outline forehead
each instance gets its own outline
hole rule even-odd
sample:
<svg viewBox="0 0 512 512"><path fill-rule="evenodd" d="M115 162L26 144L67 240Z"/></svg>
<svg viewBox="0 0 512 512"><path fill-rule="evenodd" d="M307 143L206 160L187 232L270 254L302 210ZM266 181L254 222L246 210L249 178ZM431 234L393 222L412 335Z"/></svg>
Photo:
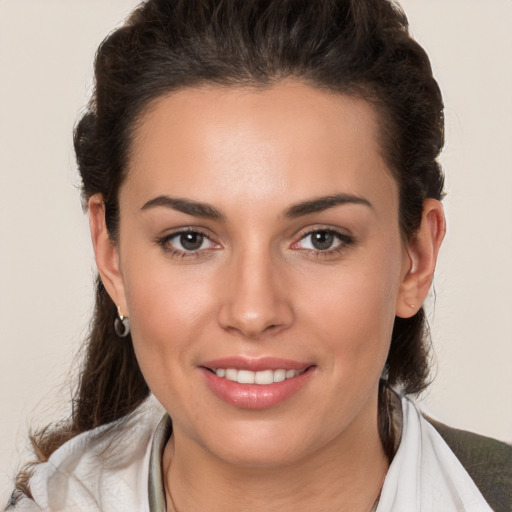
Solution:
<svg viewBox="0 0 512 512"><path fill-rule="evenodd" d="M301 83L284 83L267 88L198 87L181 90L155 100L140 119L135 129L125 189L130 192L130 197L142 204L153 196L165 194L228 204L260 201L262 207L297 201L316 195L320 196L333 193L350 193L371 195L374 202L392 201L396 207L397 186L381 155L378 133L378 117L372 106L364 100L316 89Z"/></svg>

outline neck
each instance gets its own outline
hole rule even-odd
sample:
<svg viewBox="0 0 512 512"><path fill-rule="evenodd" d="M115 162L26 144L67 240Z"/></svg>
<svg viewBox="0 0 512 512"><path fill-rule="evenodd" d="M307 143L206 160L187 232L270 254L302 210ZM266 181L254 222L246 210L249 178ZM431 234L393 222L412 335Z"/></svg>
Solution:
<svg viewBox="0 0 512 512"><path fill-rule="evenodd" d="M298 510L315 510L343 512L369 512L379 495L389 464L378 435L376 406L372 421L368 423L368 418L361 418L350 425L337 437L317 451L295 462L277 467L235 467L219 459L182 435L177 429L165 449L163 463L166 485L167 510L175 512L242 510L246 511L277 510L281 512L290 512Z"/></svg>

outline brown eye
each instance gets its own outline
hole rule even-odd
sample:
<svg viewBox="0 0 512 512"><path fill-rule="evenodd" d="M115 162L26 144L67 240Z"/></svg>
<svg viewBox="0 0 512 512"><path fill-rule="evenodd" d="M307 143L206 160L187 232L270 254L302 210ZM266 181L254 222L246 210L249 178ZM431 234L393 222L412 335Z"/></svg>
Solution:
<svg viewBox="0 0 512 512"><path fill-rule="evenodd" d="M311 245L317 250L327 250L331 248L335 240L335 236L332 232L326 231L317 231L311 235Z"/></svg>
<svg viewBox="0 0 512 512"><path fill-rule="evenodd" d="M188 233L182 233L179 237L179 241L183 249L187 251L194 251L200 249L203 243L205 236L199 233L190 232Z"/></svg>
<svg viewBox="0 0 512 512"><path fill-rule="evenodd" d="M354 242L351 236L341 233L331 229L318 229L305 234L293 248L303 249L319 253L329 254L332 252L337 252Z"/></svg>
<svg viewBox="0 0 512 512"><path fill-rule="evenodd" d="M168 235L156 241L165 251L181 257L192 256L202 253L203 251L213 249L219 247L207 235L198 231L188 230Z"/></svg>

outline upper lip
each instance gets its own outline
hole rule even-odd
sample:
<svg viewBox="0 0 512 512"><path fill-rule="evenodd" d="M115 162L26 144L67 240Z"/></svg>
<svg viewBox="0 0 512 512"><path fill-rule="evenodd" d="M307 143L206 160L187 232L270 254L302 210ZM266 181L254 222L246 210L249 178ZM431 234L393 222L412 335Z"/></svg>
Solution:
<svg viewBox="0 0 512 512"><path fill-rule="evenodd" d="M200 366L213 370L221 368L225 369L232 368L240 370L258 371L283 369L288 370L304 370L313 365L312 363L296 361L294 360L271 357L251 358L236 356L231 356L204 362Z"/></svg>

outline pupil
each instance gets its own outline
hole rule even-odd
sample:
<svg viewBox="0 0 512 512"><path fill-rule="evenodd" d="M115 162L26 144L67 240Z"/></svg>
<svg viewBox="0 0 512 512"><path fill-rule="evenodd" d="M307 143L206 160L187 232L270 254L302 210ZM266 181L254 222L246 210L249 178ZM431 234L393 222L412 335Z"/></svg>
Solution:
<svg viewBox="0 0 512 512"><path fill-rule="evenodd" d="M320 231L322 232L317 232L312 235L312 245L318 250L324 250L329 249L332 245L334 240L334 236L332 233L325 231Z"/></svg>
<svg viewBox="0 0 512 512"><path fill-rule="evenodd" d="M185 233L180 235L180 242L183 248L191 251L199 249L201 247L204 237L204 236L199 233Z"/></svg>

